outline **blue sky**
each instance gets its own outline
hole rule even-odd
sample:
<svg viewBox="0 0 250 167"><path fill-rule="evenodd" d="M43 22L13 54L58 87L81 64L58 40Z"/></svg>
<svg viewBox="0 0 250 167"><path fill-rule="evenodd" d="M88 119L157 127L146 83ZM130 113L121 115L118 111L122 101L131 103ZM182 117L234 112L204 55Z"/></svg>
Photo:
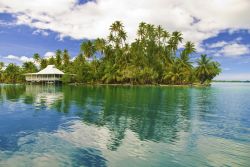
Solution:
<svg viewBox="0 0 250 167"><path fill-rule="evenodd" d="M120 20L124 23L126 31L128 32L128 40L131 41L134 39L139 22L143 21L162 26L171 32L175 30L182 31L185 39L193 41L197 47L197 54L193 55L191 59L194 59L202 53L206 53L221 64L223 72L217 79L236 80L250 80L250 25L249 18L246 16L250 7L250 2L246 0L212 0L214 1L205 0L201 3L193 0L189 0L190 4L179 0L174 1L168 0L157 0L153 1L149 0L143 3L142 0L135 1L129 0L105 0L89 1L83 0L79 1L75 0L56 0L52 1L46 0L35 0L25 4L16 0L10 1L4 0L0 2L0 60L7 64L11 62L19 64L32 59L31 58L34 53L38 53L42 56L50 56L58 49L67 49L73 59L79 52L79 47L82 40L87 39L94 39L98 37L107 37L109 25L116 20Z"/></svg>

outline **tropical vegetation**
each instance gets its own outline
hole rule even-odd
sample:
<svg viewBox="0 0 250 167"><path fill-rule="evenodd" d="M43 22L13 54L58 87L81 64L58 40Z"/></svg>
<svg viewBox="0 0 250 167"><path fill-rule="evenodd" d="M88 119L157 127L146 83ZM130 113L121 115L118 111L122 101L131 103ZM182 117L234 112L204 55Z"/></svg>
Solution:
<svg viewBox="0 0 250 167"><path fill-rule="evenodd" d="M157 84L182 85L198 83L203 84L209 84L215 76L217 76L221 71L219 63L214 61L203 53L198 59L194 43L188 41L183 43L184 39L182 33L177 31L170 33L161 26L156 26L142 22L139 25L136 39L132 42L128 43L128 36L121 21L115 21L110 27L110 33L106 39L100 38L93 40L84 40L80 46L80 53L72 59L67 50L57 50L54 57L46 58L42 57L36 52L33 57L34 62L26 62L20 67L14 64L8 64L5 69L3 63L0 64L0 82L16 83L20 82L24 82L24 77L22 74L30 72L36 72L44 68L49 64L53 64L59 69L63 71L67 74L75 74L74 76L70 75L64 75L62 79L63 83L94 83L117 84Z"/></svg>

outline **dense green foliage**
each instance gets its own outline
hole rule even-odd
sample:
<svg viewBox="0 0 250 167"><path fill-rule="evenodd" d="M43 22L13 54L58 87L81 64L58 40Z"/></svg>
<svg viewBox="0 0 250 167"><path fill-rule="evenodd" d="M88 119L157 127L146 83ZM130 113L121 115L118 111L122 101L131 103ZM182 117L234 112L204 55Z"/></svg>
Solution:
<svg viewBox="0 0 250 167"><path fill-rule="evenodd" d="M160 26L155 27L154 25L143 23L145 22L140 23L135 41L131 43L127 43L127 35L124 29L123 24L119 21L115 21L110 27L110 33L106 40L99 38L95 40L87 40L83 41L80 47L81 53L70 62L70 56L67 50L57 50L55 56L48 58L43 58L37 53L33 55L34 62L25 62L21 68L13 64L9 64L5 70L2 70L3 65L0 66L1 74L0 78L1 82L20 82L24 81L24 77L21 74L29 72L35 72L38 70L35 64L39 64L40 69L44 68L49 64L54 64L59 69L69 74L75 74L73 78L66 74L61 80L66 83L72 82L85 83L129 84L176 84L180 85L198 83L205 84L211 82L214 77L220 73L220 64L213 61L205 55L202 55L196 62L198 66L194 66L194 62L191 62L190 58L195 52L195 47L193 43L188 41L184 44L184 48L180 48L178 47L183 41L182 33L176 31L171 33L165 30Z"/></svg>

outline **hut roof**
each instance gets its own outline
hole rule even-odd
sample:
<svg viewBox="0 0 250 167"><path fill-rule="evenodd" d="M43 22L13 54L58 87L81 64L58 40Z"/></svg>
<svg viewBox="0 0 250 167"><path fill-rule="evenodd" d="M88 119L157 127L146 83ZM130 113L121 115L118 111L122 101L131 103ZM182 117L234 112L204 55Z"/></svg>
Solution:
<svg viewBox="0 0 250 167"><path fill-rule="evenodd" d="M36 73L37 74L59 74L63 75L64 73L58 69L53 65L48 65L46 68Z"/></svg>

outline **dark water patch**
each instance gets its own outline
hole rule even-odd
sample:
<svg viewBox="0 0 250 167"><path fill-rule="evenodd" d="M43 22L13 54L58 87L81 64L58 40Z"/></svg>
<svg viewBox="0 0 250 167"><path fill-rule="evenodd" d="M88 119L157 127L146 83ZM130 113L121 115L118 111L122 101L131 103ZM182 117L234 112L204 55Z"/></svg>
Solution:
<svg viewBox="0 0 250 167"><path fill-rule="evenodd" d="M75 150L71 156L73 164L74 167L84 166L99 167L106 167L107 165L107 161L103 156L100 150L99 150L92 148L79 148Z"/></svg>

